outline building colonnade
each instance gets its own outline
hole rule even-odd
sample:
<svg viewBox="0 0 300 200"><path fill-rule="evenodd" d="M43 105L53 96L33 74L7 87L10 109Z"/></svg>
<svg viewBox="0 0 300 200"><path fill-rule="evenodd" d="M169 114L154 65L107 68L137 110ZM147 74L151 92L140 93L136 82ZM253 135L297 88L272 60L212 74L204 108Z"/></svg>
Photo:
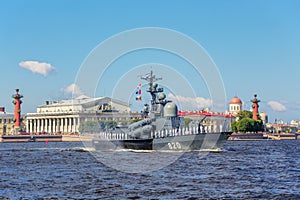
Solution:
<svg viewBox="0 0 300 200"><path fill-rule="evenodd" d="M30 119L30 118L27 119L26 128L26 132L31 133L38 133L42 132L51 133L73 133L78 132L80 123L79 117L51 117L47 118L43 117L44 118L34 118Z"/></svg>

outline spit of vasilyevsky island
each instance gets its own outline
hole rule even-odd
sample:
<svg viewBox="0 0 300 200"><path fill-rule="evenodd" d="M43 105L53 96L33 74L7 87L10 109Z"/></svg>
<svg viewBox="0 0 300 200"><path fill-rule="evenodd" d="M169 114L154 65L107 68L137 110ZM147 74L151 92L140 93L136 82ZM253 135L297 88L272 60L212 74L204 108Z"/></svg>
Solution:
<svg viewBox="0 0 300 200"><path fill-rule="evenodd" d="M229 101L228 110L223 113L211 111L207 109L192 111L179 110L175 103L167 99L163 89L159 84L160 78L156 78L153 71L140 77L147 85L146 91L151 98L150 102L144 104L144 109L140 112L132 112L128 103L115 99L107 97L91 98L83 95L70 100L46 101L44 105L38 106L36 113L21 114L21 107L23 96L19 93L19 89L12 95L13 113L7 113L5 107L0 107L0 142L53 142L90 141L96 150L111 151L126 149L133 150L152 150L177 151L211 149L220 149L227 140L258 140L262 139L283 140L300 139L300 122L294 119L289 125L280 121L273 123L269 123L267 114L259 111L259 100L255 94L252 100L252 111L243 110L241 98L235 97ZM142 87L138 85L136 93L136 101L141 100Z"/></svg>

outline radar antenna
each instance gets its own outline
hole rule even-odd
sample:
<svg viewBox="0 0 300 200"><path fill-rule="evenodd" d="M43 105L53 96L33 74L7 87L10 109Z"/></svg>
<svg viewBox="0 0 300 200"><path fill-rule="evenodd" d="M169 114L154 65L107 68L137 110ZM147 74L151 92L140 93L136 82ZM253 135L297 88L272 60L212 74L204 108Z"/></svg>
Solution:
<svg viewBox="0 0 300 200"><path fill-rule="evenodd" d="M163 88L158 88L158 84L153 81L162 80L161 76L160 78L156 78L155 75L154 75L152 70L151 69L150 73L148 73L144 75L141 76L141 79L146 80L149 84L149 89L148 87L147 92L149 92L151 94L152 98L151 102L152 108L152 110L155 106L155 104L159 104L159 102L157 100L157 93L163 92Z"/></svg>

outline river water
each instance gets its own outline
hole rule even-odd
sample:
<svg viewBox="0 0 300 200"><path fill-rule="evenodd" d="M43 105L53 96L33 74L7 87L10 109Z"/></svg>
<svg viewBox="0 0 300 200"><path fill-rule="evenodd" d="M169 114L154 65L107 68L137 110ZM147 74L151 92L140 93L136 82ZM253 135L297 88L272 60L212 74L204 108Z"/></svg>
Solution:
<svg viewBox="0 0 300 200"><path fill-rule="evenodd" d="M82 151L83 143L0 143L0 199L300 199L300 141L228 141L220 152L216 153L190 152L184 153L174 162L159 170L142 173L126 173L107 166L95 158L90 152ZM119 152L125 156L131 154L141 157L154 153ZM171 153L159 153L167 155Z"/></svg>

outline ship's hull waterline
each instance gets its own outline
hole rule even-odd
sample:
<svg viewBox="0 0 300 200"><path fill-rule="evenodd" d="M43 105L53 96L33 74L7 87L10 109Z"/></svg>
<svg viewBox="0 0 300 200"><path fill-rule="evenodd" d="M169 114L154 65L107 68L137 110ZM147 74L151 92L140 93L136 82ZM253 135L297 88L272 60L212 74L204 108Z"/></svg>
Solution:
<svg viewBox="0 0 300 200"><path fill-rule="evenodd" d="M125 149L130 150L146 150L169 151L182 151L201 150L205 150L220 149L226 141L231 133L229 132L218 132L214 133L204 134L190 135L186 135L166 137L159 138L145 139L136 139L120 140L116 139L112 140L108 140L99 138L93 138L93 145L96 150L103 151L113 151Z"/></svg>
<svg viewBox="0 0 300 200"><path fill-rule="evenodd" d="M141 76L141 79L148 81L148 86L146 90L151 96L151 106L144 104L144 109L142 112L142 120L129 124L120 124L110 131L100 132L98 136L93 139L93 145L96 150L109 151L121 150L126 149L135 150L188 151L193 150L214 149L221 148L223 143L227 140L227 137L231 134L230 129L230 120L224 116L220 116L218 120L214 120L210 119L205 115L199 118L192 123L186 124L183 116L179 116L178 107L174 102L167 100L163 88L158 87L158 85L155 81L161 80L163 78L156 78L152 70L146 75ZM204 120L206 120L206 124L203 124ZM138 91L139 95L142 91Z"/></svg>

